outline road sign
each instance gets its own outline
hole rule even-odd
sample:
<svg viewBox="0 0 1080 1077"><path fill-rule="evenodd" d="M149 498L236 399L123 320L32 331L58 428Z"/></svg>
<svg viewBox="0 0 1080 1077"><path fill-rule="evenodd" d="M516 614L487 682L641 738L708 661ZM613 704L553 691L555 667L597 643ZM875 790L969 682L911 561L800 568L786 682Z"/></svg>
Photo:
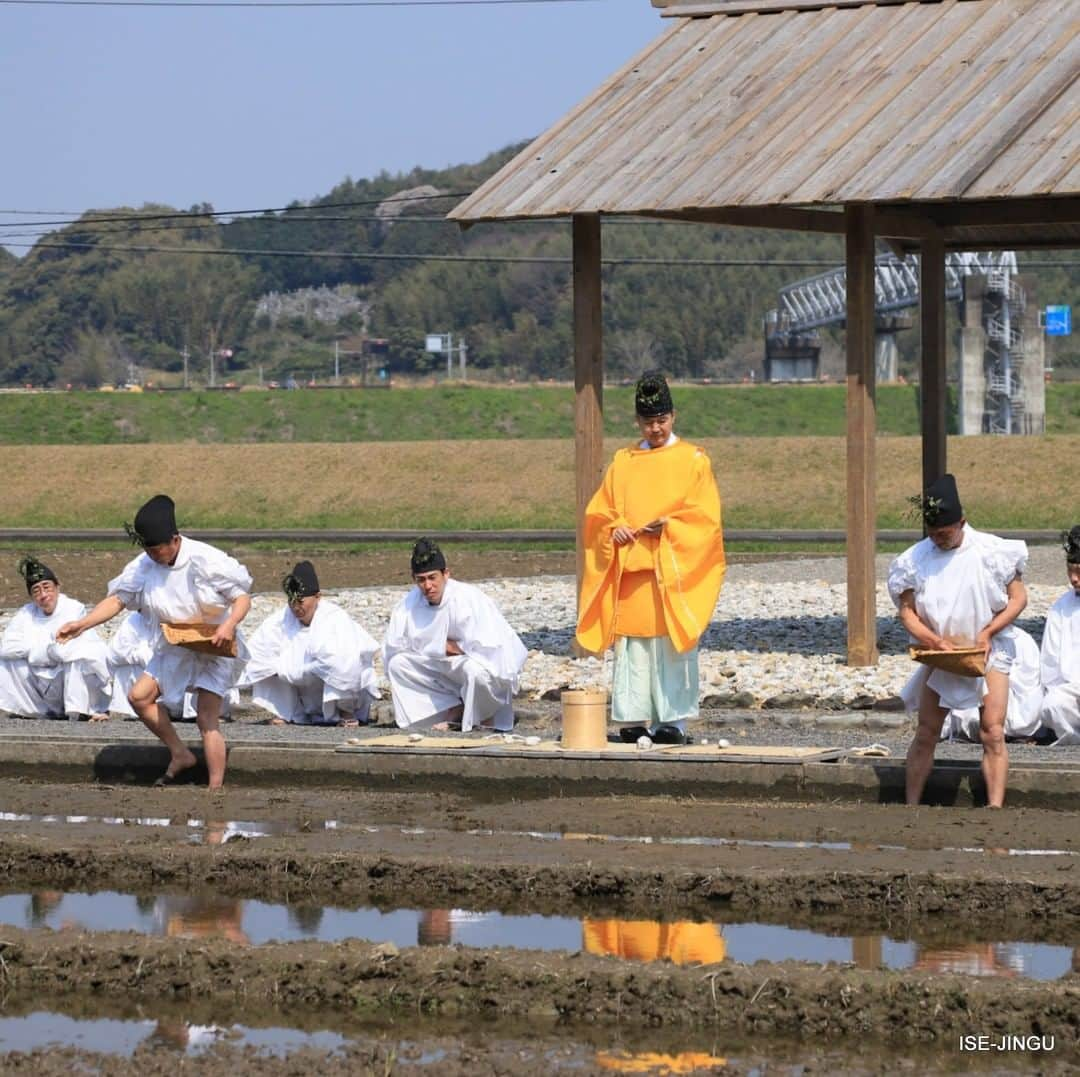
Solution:
<svg viewBox="0 0 1080 1077"><path fill-rule="evenodd" d="M1045 331L1047 336L1065 336L1071 334L1071 307L1067 305L1047 305L1045 312Z"/></svg>
<svg viewBox="0 0 1080 1077"><path fill-rule="evenodd" d="M427 334L425 344L425 351L431 353L443 353L449 351L449 342L446 335L440 334Z"/></svg>

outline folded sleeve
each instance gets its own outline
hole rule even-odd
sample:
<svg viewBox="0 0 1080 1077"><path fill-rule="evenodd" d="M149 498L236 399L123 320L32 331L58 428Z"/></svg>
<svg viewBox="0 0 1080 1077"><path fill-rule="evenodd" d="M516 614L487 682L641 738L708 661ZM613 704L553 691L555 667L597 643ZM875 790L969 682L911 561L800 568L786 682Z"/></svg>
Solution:
<svg viewBox="0 0 1080 1077"><path fill-rule="evenodd" d="M132 609L139 608L142 604L142 599L145 583L145 571L146 555L142 554L130 561L118 576L110 581L108 587L108 595L118 598L125 608Z"/></svg>
<svg viewBox="0 0 1080 1077"><path fill-rule="evenodd" d="M995 583L1004 590L1011 581L1025 572L1028 559L1028 547L1024 541L1018 540L997 539L987 554L987 564Z"/></svg>
<svg viewBox="0 0 1080 1077"><path fill-rule="evenodd" d="M917 572L913 554L911 548L893 560L889 567L887 581L888 592L895 605L899 608L901 597L906 591L915 591L917 582Z"/></svg>
<svg viewBox="0 0 1080 1077"><path fill-rule="evenodd" d="M212 555L200 559L196 567L197 585L201 591L203 586L207 587L230 604L241 596L250 594L253 581L246 567L232 557L219 550L213 550Z"/></svg>
<svg viewBox="0 0 1080 1077"><path fill-rule="evenodd" d="M7 626L0 641L0 658L7 659L27 659L30 651L32 622L25 608L16 612Z"/></svg>

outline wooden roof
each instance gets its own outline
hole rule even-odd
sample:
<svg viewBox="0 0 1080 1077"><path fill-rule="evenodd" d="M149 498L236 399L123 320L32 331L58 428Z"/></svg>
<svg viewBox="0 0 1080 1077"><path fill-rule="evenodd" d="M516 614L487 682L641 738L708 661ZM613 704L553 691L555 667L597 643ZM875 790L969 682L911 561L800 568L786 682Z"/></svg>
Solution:
<svg viewBox="0 0 1080 1077"><path fill-rule="evenodd" d="M949 225L949 245L996 245L1022 233L1030 245L1080 245L1080 0L834 0L826 6L821 0L652 0L670 21L657 39L449 214L459 221L565 216L578 213L676 215L732 223L780 224L783 218L753 212L764 207L832 208L847 203L876 203L895 213L894 234L918 234L918 221ZM816 230L840 230L840 215L820 212L804 215ZM967 214L949 218L945 204L970 203ZM999 200L1024 200L1019 221Z"/></svg>

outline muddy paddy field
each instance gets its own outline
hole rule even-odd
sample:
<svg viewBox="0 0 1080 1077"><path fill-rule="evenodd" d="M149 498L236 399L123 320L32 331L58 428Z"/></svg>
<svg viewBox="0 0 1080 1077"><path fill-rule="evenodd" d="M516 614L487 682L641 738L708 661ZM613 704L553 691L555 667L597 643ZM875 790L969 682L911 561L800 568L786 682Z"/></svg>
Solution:
<svg viewBox="0 0 1080 1077"><path fill-rule="evenodd" d="M617 796L578 781L515 784L476 776L436 783L408 766L378 782L332 769L308 771L304 781L238 781L217 797L195 784L159 789L138 783L80 780L64 763L60 732L27 722L24 736L58 744L55 771L24 765L0 770L0 1072L46 1074L325 1074L507 1075L646 1073L812 1074L1067 1073L1080 1071L1080 810L933 808L782 798L680 796L675 789ZM397 583L400 554L374 551L318 557L329 588ZM131 551L50 551L55 568L97 594ZM519 575L568 573L570 553L525 551L499 555L498 571ZM298 551L247 555L259 590L272 590ZM492 555L462 553L457 562L464 578L492 572ZM266 748L283 758L315 744L266 736ZM0 574L5 605L20 600L18 581ZM233 745L252 735L243 717L228 733ZM124 724L110 722L105 741L131 735ZM22 722L3 738L23 737Z"/></svg>
<svg viewBox="0 0 1080 1077"><path fill-rule="evenodd" d="M502 785L434 793L403 780L399 791L366 792L360 788L234 789L214 798L201 789L49 783L8 777L0 785L0 988L0 1067L6 1072L384 1074L1070 1072L1080 1064L1080 821L1076 813L1030 809L1002 811L604 795L517 800ZM961 1036L986 1037L981 1050L961 1050Z"/></svg>

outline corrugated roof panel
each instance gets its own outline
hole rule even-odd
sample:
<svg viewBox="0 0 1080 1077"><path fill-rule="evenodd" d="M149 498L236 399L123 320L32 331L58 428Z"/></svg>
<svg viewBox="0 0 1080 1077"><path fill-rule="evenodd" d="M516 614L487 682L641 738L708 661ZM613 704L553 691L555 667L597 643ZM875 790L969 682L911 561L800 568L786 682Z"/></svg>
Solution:
<svg viewBox="0 0 1080 1077"><path fill-rule="evenodd" d="M559 216L577 212L621 213L738 206L814 205L891 200L932 201L1076 193L1080 140L1077 83L1080 72L1080 0L915 0L902 3L676 19L654 43L451 213L458 220Z"/></svg>

